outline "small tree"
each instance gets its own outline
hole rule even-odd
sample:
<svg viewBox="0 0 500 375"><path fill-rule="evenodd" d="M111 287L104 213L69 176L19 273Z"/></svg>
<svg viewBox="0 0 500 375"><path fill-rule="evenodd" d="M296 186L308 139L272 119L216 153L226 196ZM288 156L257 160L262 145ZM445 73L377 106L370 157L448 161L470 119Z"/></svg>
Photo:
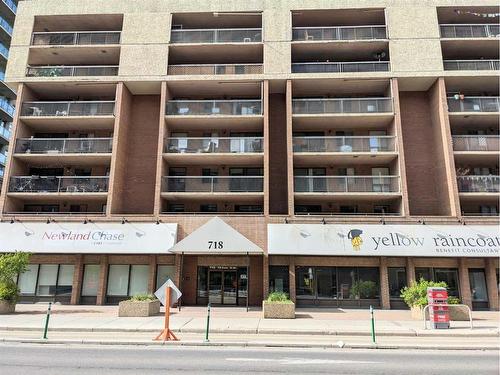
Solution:
<svg viewBox="0 0 500 375"><path fill-rule="evenodd" d="M447 284L444 282L440 282L428 281L422 278L417 282L411 282L410 286L404 287L401 291L401 296L406 304L410 307L424 307L428 304L427 293L427 287L447 287Z"/></svg>
<svg viewBox="0 0 500 375"><path fill-rule="evenodd" d="M16 283L16 279L17 275L26 271L29 261L30 253L16 252L7 254L0 255L0 299L12 303L16 303L19 297L19 290Z"/></svg>

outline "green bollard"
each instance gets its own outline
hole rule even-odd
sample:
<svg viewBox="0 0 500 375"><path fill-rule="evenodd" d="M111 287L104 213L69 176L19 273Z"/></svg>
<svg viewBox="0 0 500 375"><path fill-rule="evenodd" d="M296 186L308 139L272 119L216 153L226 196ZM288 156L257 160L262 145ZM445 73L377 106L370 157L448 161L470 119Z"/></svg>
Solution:
<svg viewBox="0 0 500 375"><path fill-rule="evenodd" d="M208 303L207 310L207 322L206 327L205 342L209 342L209 332L210 314L210 303Z"/></svg>
<svg viewBox="0 0 500 375"><path fill-rule="evenodd" d="M370 305L371 323L371 331L372 343L376 343L375 331L374 318L374 311L373 306Z"/></svg>
<svg viewBox="0 0 500 375"><path fill-rule="evenodd" d="M47 337L49 321L51 313L51 308L52 302L49 302L47 313L46 317L44 330L43 339L48 339Z"/></svg>

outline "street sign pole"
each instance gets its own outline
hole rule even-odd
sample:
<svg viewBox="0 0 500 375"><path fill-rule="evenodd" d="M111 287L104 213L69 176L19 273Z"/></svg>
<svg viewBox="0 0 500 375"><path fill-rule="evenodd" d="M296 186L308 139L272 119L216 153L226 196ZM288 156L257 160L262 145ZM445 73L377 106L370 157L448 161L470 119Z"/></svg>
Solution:
<svg viewBox="0 0 500 375"><path fill-rule="evenodd" d="M178 339L170 329L169 326L170 307L171 303L171 294L172 290L170 286L166 286L165 289L165 316L164 327L163 331L154 339L157 340L169 341L171 340L175 341L179 341Z"/></svg>

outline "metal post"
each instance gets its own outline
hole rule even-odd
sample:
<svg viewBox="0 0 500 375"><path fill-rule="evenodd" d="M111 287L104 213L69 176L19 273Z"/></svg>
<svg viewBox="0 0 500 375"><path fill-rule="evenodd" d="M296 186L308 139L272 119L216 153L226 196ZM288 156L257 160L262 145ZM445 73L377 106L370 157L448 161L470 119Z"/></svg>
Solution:
<svg viewBox="0 0 500 375"><path fill-rule="evenodd" d="M372 343L376 343L375 331L374 318L374 310L372 305L370 305L371 323L371 333Z"/></svg>
<svg viewBox="0 0 500 375"><path fill-rule="evenodd" d="M182 284L183 258L184 254L182 251L181 256L180 265L179 285L179 287L182 291ZM178 310L179 312L181 311L182 297L177 301L178 306Z"/></svg>
<svg viewBox="0 0 500 375"><path fill-rule="evenodd" d="M249 309L249 254L247 251L247 265L246 269L247 283L247 288L246 305L246 310L248 313Z"/></svg>
<svg viewBox="0 0 500 375"><path fill-rule="evenodd" d="M207 310L207 320L206 327L205 342L209 342L209 331L210 317L210 313L211 307L210 303L208 303Z"/></svg>
<svg viewBox="0 0 500 375"><path fill-rule="evenodd" d="M45 325L44 330L43 339L48 339L47 337L49 321L51 313L51 308L52 302L49 302L49 303L46 316Z"/></svg>

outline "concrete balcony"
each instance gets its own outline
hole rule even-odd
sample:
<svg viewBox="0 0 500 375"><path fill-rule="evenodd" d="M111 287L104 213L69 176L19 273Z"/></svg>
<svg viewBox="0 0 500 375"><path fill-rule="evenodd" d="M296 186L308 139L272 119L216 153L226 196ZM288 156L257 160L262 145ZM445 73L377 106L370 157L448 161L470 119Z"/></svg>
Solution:
<svg viewBox="0 0 500 375"><path fill-rule="evenodd" d="M500 191L500 176L488 175L469 175L465 176L457 176L458 190L461 195L464 193L468 195L480 195L485 194L497 196Z"/></svg>
<svg viewBox="0 0 500 375"><path fill-rule="evenodd" d="M371 61L367 62L314 62L292 63L292 73L348 73L371 72L386 72L390 71L390 63L386 61Z"/></svg>
<svg viewBox="0 0 500 375"><path fill-rule="evenodd" d="M9 143L10 137L11 135L11 131L5 127L0 125L0 145L4 145Z"/></svg>
<svg viewBox="0 0 500 375"><path fill-rule="evenodd" d="M0 153L0 166L5 167L7 159L7 157L4 153ZM3 169L2 170L3 172Z"/></svg>
<svg viewBox="0 0 500 375"><path fill-rule="evenodd" d="M8 192L9 196L21 198L27 198L31 200L43 200L50 196L79 199L83 197L87 200L94 199L102 199L107 197L109 178L108 176L86 176L84 177L78 176L14 176L10 178Z"/></svg>
<svg viewBox="0 0 500 375"><path fill-rule="evenodd" d="M0 60L4 60L3 61L5 65L7 61L9 56L9 50L4 44L0 42Z"/></svg>
<svg viewBox="0 0 500 375"><path fill-rule="evenodd" d="M302 126L315 125L326 129L336 125L349 126L356 128L364 127L368 128L376 126L387 126L394 118L392 98L386 97L374 97L372 98L301 98L293 99L292 104L293 119L294 124Z"/></svg>
<svg viewBox="0 0 500 375"><path fill-rule="evenodd" d="M7 44L9 44L13 32L13 28L6 19L1 16L0 17L0 42Z"/></svg>
<svg viewBox="0 0 500 375"><path fill-rule="evenodd" d="M42 165L50 165L51 163L58 162L73 165L105 165L110 163L112 150L112 138L63 138L59 139L53 138L22 138L17 140L14 151L15 158L31 163L36 163Z"/></svg>
<svg viewBox="0 0 500 375"><path fill-rule="evenodd" d="M101 65L99 66L31 66L26 69L26 76L29 77L76 77L99 76L118 76L118 65L110 66Z"/></svg>
<svg viewBox="0 0 500 375"><path fill-rule="evenodd" d="M479 38L498 38L500 35L500 26L496 24L440 24L440 30L441 38L446 39Z"/></svg>
<svg viewBox="0 0 500 375"><path fill-rule="evenodd" d="M177 64L168 66L168 75L230 75L253 74L263 74L263 64Z"/></svg>
<svg viewBox="0 0 500 375"><path fill-rule="evenodd" d="M93 129L97 128L104 129L113 129L115 117L114 114L115 101L34 101L32 102L24 102L22 105L20 118L24 123L41 130L44 129L53 129L58 126L66 130L81 130L83 125L87 129Z"/></svg>
<svg viewBox="0 0 500 375"><path fill-rule="evenodd" d="M496 135L453 135L452 137L455 160L461 163L469 162L471 164L494 164L498 162L500 147L500 136Z"/></svg>
<svg viewBox="0 0 500 375"><path fill-rule="evenodd" d="M296 196L307 196L316 195L326 197L334 195L353 195L366 196L381 195L396 196L400 195L400 176L294 176L294 191Z"/></svg>
<svg viewBox="0 0 500 375"><path fill-rule="evenodd" d="M260 99L237 99L233 100L176 100L168 101L166 117L169 126L174 128L178 127L191 130L200 129L206 129L208 125L213 128L226 129L231 125L233 130L240 129L258 128L262 126L263 117L262 112L262 104Z"/></svg>
<svg viewBox="0 0 500 375"><path fill-rule="evenodd" d="M215 165L220 164L242 165L249 164L254 164L258 165L263 163L263 137L190 137L188 138L169 138L165 140L164 157L170 164L195 165L211 163Z"/></svg>
<svg viewBox="0 0 500 375"><path fill-rule="evenodd" d="M0 120L4 121L5 122L12 122L14 117L15 109L6 98L0 98Z"/></svg>
<svg viewBox="0 0 500 375"><path fill-rule="evenodd" d="M4 15L4 16L9 23L13 25L14 21L17 11L17 6L15 2L11 0L1 0L0 3L0 14Z"/></svg>
<svg viewBox="0 0 500 375"><path fill-rule="evenodd" d="M444 60L443 62L444 66L444 70L455 71L469 70L471 71L484 70L488 70L493 71L500 70L500 60Z"/></svg>
<svg viewBox="0 0 500 375"><path fill-rule="evenodd" d="M251 201L263 197L263 176L183 176L169 177L163 177L162 196L164 198L177 199L181 198L200 199L209 198L213 200L220 199L236 199L239 201Z"/></svg>
<svg viewBox="0 0 500 375"><path fill-rule="evenodd" d="M371 40L382 40L387 39L386 30L386 26L341 26L337 27L293 27L292 40L295 41L311 42L320 41L348 41Z"/></svg>
<svg viewBox="0 0 500 375"><path fill-rule="evenodd" d="M171 35L170 44L203 44L226 43L262 43L262 30L259 28L235 28L233 29L177 29L171 30Z"/></svg>
<svg viewBox="0 0 500 375"><path fill-rule="evenodd" d="M338 163L373 164L387 163L396 158L398 154L395 136L329 136L325 137L293 137L293 143L294 161L300 165L309 166L318 165L327 160Z"/></svg>
<svg viewBox="0 0 500 375"><path fill-rule="evenodd" d="M120 44L121 31L82 31L80 32L34 32L32 35L31 46L59 46L82 45L113 45Z"/></svg>
<svg viewBox="0 0 500 375"><path fill-rule="evenodd" d="M485 97L477 97L467 96L463 99L456 99L453 97L448 97L448 112L457 112L474 114L477 113L483 113L500 112L500 97Z"/></svg>

